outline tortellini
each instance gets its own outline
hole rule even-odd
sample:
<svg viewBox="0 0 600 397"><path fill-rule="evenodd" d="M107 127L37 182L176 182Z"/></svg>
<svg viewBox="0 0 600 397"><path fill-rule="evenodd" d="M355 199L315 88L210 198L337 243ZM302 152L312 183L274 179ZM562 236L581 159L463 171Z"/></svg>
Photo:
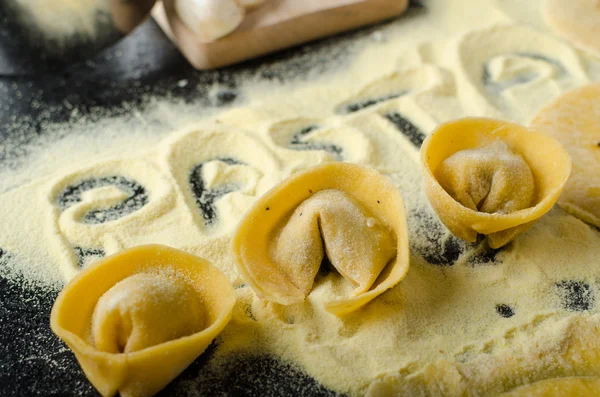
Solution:
<svg viewBox="0 0 600 397"><path fill-rule="evenodd" d="M350 294L325 303L326 310L340 316L356 310L399 282L405 276L409 266L409 252L406 217L402 197L394 185L373 169L349 163L325 163L294 175L264 195L244 217L233 239L233 250L241 274L260 298L286 305L302 302L311 292L315 278L326 255L333 266L354 288Z"/></svg>
<svg viewBox="0 0 600 397"><path fill-rule="evenodd" d="M309 293L325 252L335 268L356 288L358 293L367 291L388 262L396 256L396 240L391 230L371 216L350 196L338 190L329 189L317 192L298 206L288 221L278 234L272 247L274 260L282 270L291 276L291 280L306 297Z"/></svg>
<svg viewBox="0 0 600 397"><path fill-rule="evenodd" d="M153 395L164 387L196 359L229 322L236 297L234 290L223 273L203 259L169 247L157 245L147 245L126 250L98 262L75 277L58 296L51 313L51 328L73 351L87 377L103 396L114 396L117 392L124 397L140 397Z"/></svg>
<svg viewBox="0 0 600 397"><path fill-rule="evenodd" d="M92 335L94 344L98 350L111 353L129 353L195 333L204 329L204 320L203 305L193 287L183 280L165 275L148 273L139 273L123 279L102 295L95 307L92 318Z"/></svg>
<svg viewBox="0 0 600 397"><path fill-rule="evenodd" d="M428 199L442 221L454 235L469 242L475 242L478 234L486 235L490 247L497 248L504 246L519 234L527 230L539 218L551 209L563 189L571 171L571 161L566 151L555 140L533 132L522 126L502 121L480 118L473 118L454 121L441 125L424 143L421 150L421 159L424 167L425 189Z"/></svg>
<svg viewBox="0 0 600 397"><path fill-rule="evenodd" d="M454 199L472 210L488 213L509 213L529 207L533 200L535 192L535 181L528 165L521 156L512 152L504 142L496 141L491 144L480 148L462 150L453 154L442 162L435 175L440 184Z"/></svg>
<svg viewBox="0 0 600 397"><path fill-rule="evenodd" d="M554 138L563 144L573 159L573 171L562 194L557 203L567 211L588 223L600 228L600 84L588 85L565 94L539 112L532 122L531 127L536 131Z"/></svg>

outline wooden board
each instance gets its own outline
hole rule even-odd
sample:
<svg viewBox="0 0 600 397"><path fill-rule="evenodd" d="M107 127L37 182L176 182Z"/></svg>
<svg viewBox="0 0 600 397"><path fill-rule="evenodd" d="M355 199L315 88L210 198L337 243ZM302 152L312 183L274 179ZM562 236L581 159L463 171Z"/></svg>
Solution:
<svg viewBox="0 0 600 397"><path fill-rule="evenodd" d="M196 69L211 69L229 65L282 49L400 15L406 10L409 0L271 0L247 14L242 24L231 34L213 42L203 43L195 35L179 18L175 10L173 0L167 0L157 3L152 12L153 17L169 37L178 47Z"/></svg>

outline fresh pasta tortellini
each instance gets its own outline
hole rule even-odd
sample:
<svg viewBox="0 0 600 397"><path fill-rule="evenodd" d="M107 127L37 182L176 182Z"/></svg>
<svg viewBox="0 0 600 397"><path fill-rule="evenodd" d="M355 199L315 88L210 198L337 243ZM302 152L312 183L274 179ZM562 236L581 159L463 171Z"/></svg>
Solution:
<svg viewBox="0 0 600 397"><path fill-rule="evenodd" d="M529 166L521 156L512 152L503 141L495 141L489 145L478 148L462 150L453 154L442 162L435 176L443 188L457 201L472 210L488 213L509 213L529 207L533 200L535 192L535 182Z"/></svg>
<svg viewBox="0 0 600 397"><path fill-rule="evenodd" d="M425 189L428 199L442 221L453 234L468 242L475 242L478 234L485 235L491 248L501 248L519 234L527 230L537 219L550 210L558 198L570 174L571 162L567 153L558 142L519 125L491 119L474 118L454 121L441 125L424 143L421 150L421 159L424 167Z"/></svg>
<svg viewBox="0 0 600 397"><path fill-rule="evenodd" d="M112 353L127 353L136 351L198 332L204 328L204 312L202 303L193 287L183 280L165 275L148 273L139 273L123 279L102 295L95 307L92 318L92 335L95 347L101 351Z"/></svg>
<svg viewBox="0 0 600 397"><path fill-rule="evenodd" d="M165 246L149 245L129 249L100 261L76 276L58 296L51 313L51 328L73 351L88 379L103 396L114 396L117 392L124 397L136 397L151 396L163 388L198 357L229 322L236 296L231 284L222 272L201 258Z"/></svg>
<svg viewBox="0 0 600 397"><path fill-rule="evenodd" d="M325 304L327 310L337 315L343 315L356 310L399 282L406 274L409 264L407 226L404 205L399 191L383 176L373 169L348 163L327 163L296 174L286 180L263 196L246 215L240 224L233 241L233 249L240 272L259 297L285 305L302 302L310 293L325 255L332 265L354 288L348 296L342 296Z"/></svg>
<svg viewBox="0 0 600 397"><path fill-rule="evenodd" d="M600 228L600 84L591 84L566 93L540 111L531 123L531 128L538 132L556 139L562 143L571 156L573 163L572 173L558 202L560 206L568 212L593 225Z"/></svg>
<svg viewBox="0 0 600 397"><path fill-rule="evenodd" d="M367 291L387 264L396 254L396 239L391 230L374 218L349 195L338 190L329 189L317 192L298 206L288 221L278 234L272 247L274 261L289 275L296 286L306 297L309 293L325 252L335 268L356 288L356 294Z"/></svg>

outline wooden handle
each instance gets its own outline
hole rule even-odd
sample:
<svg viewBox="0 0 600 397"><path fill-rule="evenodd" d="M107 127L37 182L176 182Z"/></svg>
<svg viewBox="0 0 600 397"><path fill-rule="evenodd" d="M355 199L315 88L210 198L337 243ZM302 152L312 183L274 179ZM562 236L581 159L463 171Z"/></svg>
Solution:
<svg viewBox="0 0 600 397"><path fill-rule="evenodd" d="M231 34L213 42L203 44L182 22L175 11L173 0L165 0L154 7L152 14L165 32L178 47L196 69L210 69L229 65L316 39L400 15L407 9L408 0L270 0L262 6L250 12L239 27Z"/></svg>

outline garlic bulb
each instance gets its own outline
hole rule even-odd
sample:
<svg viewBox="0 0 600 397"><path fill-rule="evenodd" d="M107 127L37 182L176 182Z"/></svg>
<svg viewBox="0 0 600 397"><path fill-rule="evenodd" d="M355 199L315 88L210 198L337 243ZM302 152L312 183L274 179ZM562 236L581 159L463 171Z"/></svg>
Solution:
<svg viewBox="0 0 600 397"><path fill-rule="evenodd" d="M240 25L244 18L245 12L244 8L234 0L175 0L174 6L179 17L188 28L193 31L202 42L209 42L214 41L227 35L233 31Z"/></svg>

